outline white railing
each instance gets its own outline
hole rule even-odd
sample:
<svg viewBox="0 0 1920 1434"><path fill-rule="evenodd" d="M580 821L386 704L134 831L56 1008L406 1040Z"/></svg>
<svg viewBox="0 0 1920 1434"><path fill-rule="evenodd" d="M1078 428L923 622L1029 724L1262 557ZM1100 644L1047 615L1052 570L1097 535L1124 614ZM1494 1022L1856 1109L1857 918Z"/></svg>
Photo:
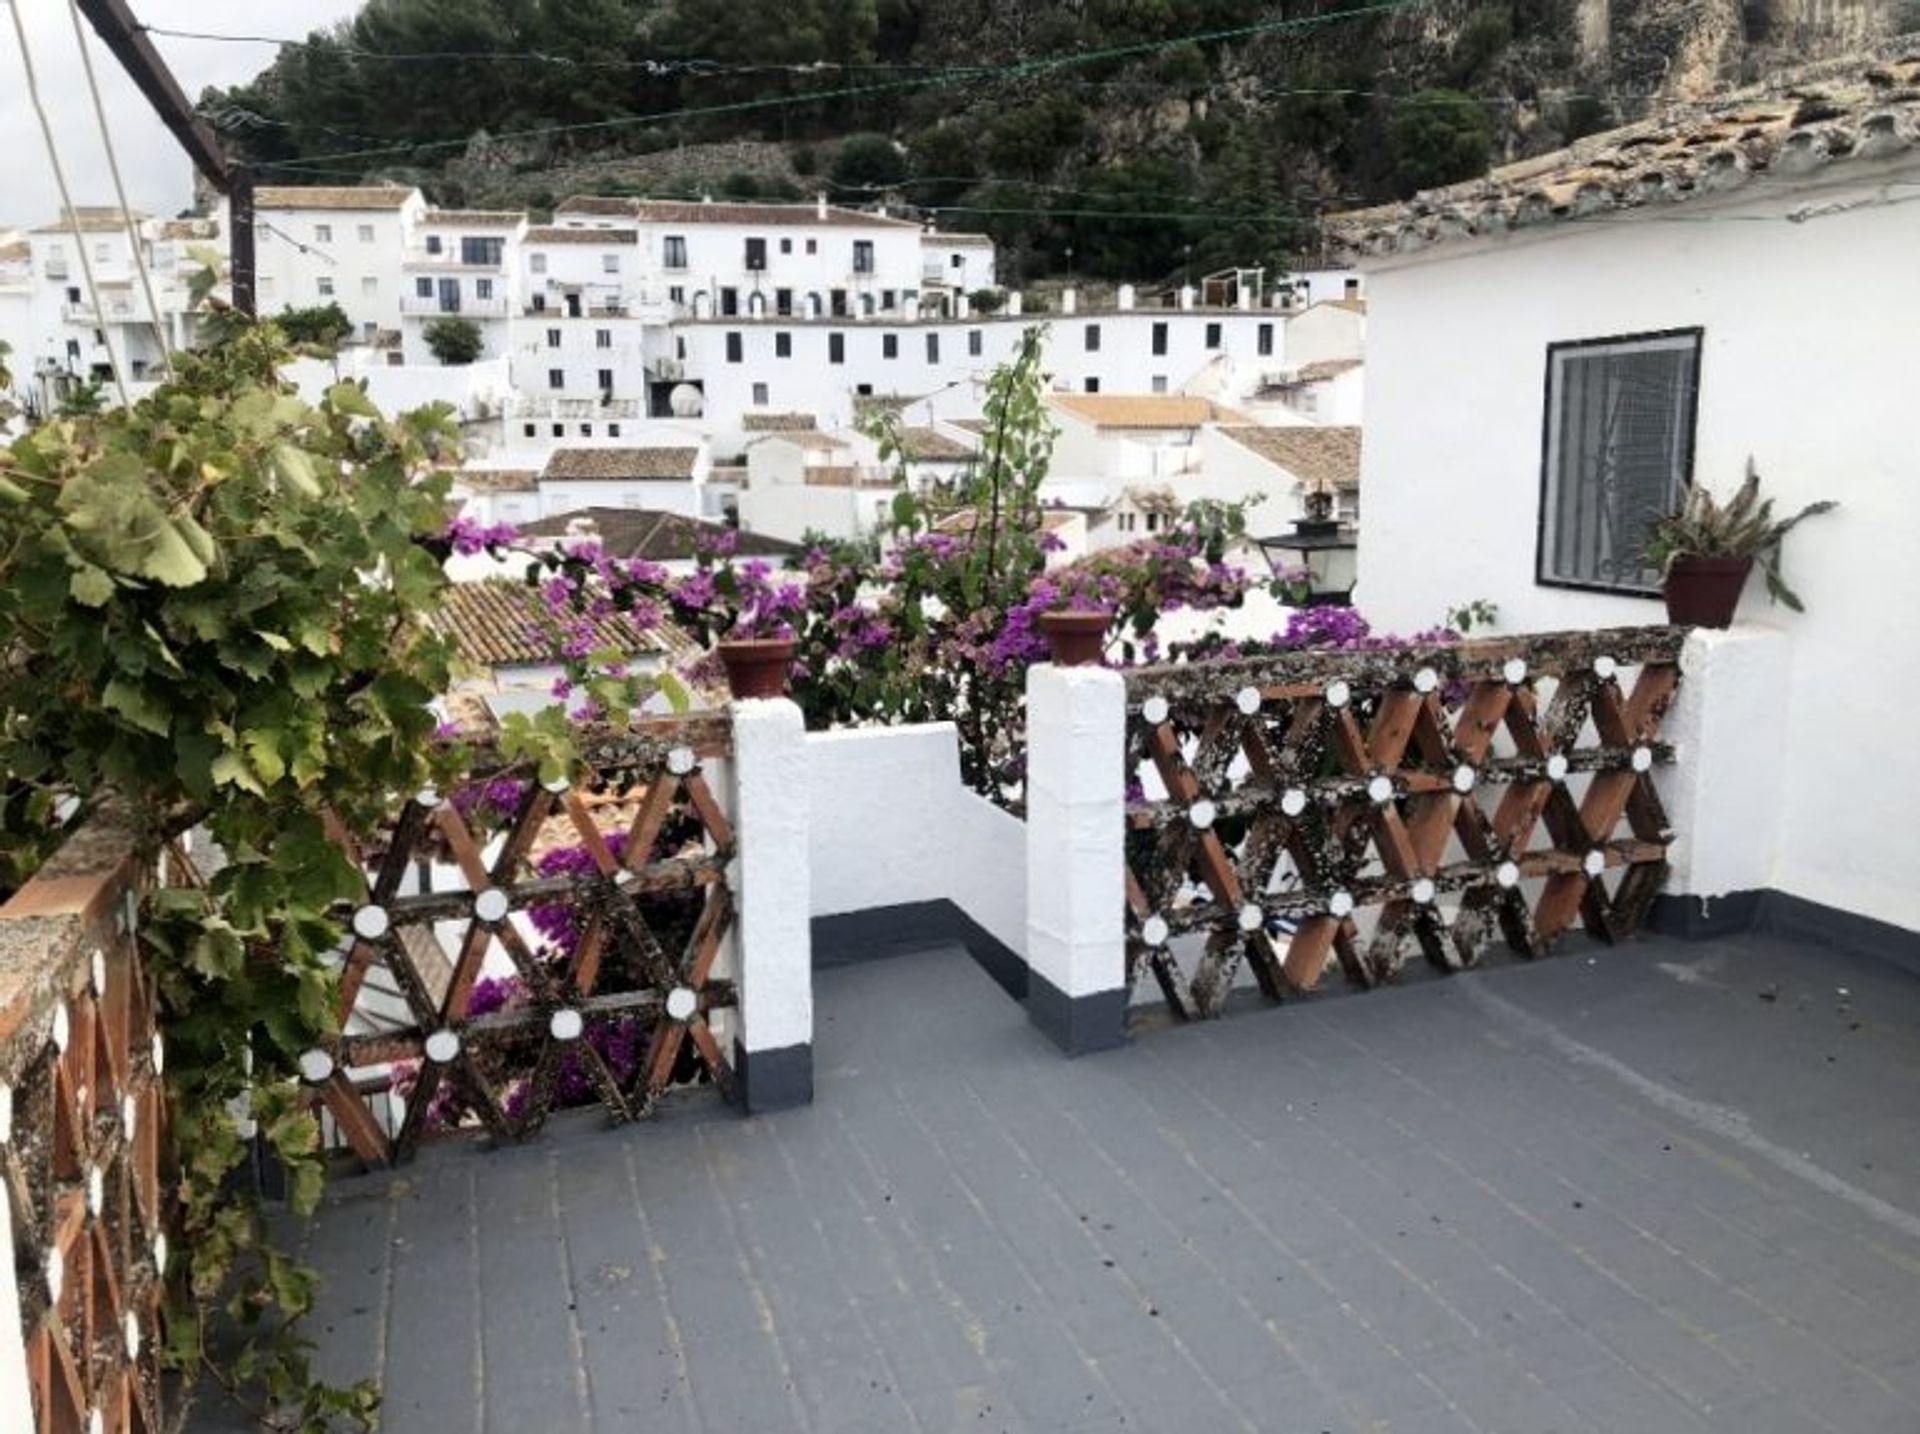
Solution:
<svg viewBox="0 0 1920 1434"><path fill-rule="evenodd" d="M631 399L570 398L520 398L507 405L508 416L519 419L579 420L605 419L628 419L641 417L639 401Z"/></svg>
<svg viewBox="0 0 1920 1434"><path fill-rule="evenodd" d="M450 306L438 296L402 295L400 303L401 314L408 316L427 317L505 318L508 313L508 300L503 295L484 299L464 296Z"/></svg>

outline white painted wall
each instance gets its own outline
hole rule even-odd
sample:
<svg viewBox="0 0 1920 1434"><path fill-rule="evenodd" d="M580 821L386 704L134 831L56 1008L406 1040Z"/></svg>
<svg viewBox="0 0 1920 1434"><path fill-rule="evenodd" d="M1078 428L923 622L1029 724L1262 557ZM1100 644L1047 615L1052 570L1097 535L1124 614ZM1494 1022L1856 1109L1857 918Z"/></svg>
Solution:
<svg viewBox="0 0 1920 1434"><path fill-rule="evenodd" d="M363 335L369 327L400 331L403 265L413 228L427 207L417 191L399 208L355 210L260 207L256 212L256 252L259 308L265 313L337 302ZM332 293L322 293L322 279L331 285Z"/></svg>
<svg viewBox="0 0 1920 1434"><path fill-rule="evenodd" d="M1288 320L1286 366L1297 367L1311 362L1362 358L1366 339L1367 316L1342 304L1317 303Z"/></svg>
<svg viewBox="0 0 1920 1434"><path fill-rule="evenodd" d="M807 738L813 916L827 916L892 905L949 899L1014 952L1026 950L1026 830L1023 823L961 785L957 736L951 723L811 733Z"/></svg>
<svg viewBox="0 0 1920 1434"><path fill-rule="evenodd" d="M1704 328L1695 479L1724 494L1736 485L1751 454L1783 509L1835 497L1842 509L1807 524L1789 539L1785 569L1810 609L1803 617L1768 605L1757 578L1744 599L1742 620L1791 634L1790 680L1770 699L1786 711L1784 775L1771 885L1795 895L1920 930L1920 885L1912 880L1911 794L1920 788L1920 747L1876 738L1882 722L1920 696L1920 651L1899 626L1920 610L1920 502L1911 425L1913 318L1920 310L1920 210L1877 202L1920 174L1920 157L1898 166L1854 161L1836 167L1844 180L1818 188L1755 186L1720 201L1691 200L1666 223L1640 217L1567 225L1488 244L1439 248L1426 262L1385 263L1370 279L1369 367L1373 369L1362 472L1366 505L1356 602L1379 624L1409 629L1436 621L1447 604L1474 597L1497 600L1506 629L1532 630L1663 621L1660 601L1541 588L1534 583L1546 345L1699 324ZM1795 301L1809 274L1861 276L1857 282L1824 286L1818 303ZM1802 206L1837 207L1795 224L1783 216Z"/></svg>
<svg viewBox="0 0 1920 1434"><path fill-rule="evenodd" d="M863 488L802 484L751 486L738 494L739 525L747 531L797 543L812 531L838 539L849 539L874 533L892 504L895 492L892 488Z"/></svg>

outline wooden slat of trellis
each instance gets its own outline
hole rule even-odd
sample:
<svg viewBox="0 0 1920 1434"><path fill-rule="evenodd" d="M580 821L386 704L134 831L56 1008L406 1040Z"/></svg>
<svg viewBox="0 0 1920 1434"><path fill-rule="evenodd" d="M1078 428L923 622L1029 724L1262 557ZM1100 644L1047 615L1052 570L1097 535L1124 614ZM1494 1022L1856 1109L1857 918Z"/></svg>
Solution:
<svg viewBox="0 0 1920 1434"><path fill-rule="evenodd" d="M1311 988L1335 956L1351 982L1366 985L1391 977L1410 942L1445 971L1470 963L1496 933L1521 954L1537 954L1578 915L1594 933L1616 940L1637 930L1663 876L1667 821L1645 765L1671 756L1655 739L1678 678L1679 630L1649 629L1505 639L1429 649L1323 653L1129 673L1130 754L1153 761L1169 796L1130 807L1136 865L1127 870L1130 985L1151 970L1179 1015L1218 1015L1237 960L1261 953L1272 950L1263 933L1246 931L1248 903L1264 905L1270 877L1283 850L1297 867L1303 887L1282 902L1301 917L1279 969L1288 987ZM1210 932L1193 978L1187 980L1166 948L1145 939L1165 916L1174 930ZM1364 950L1352 915L1311 910L1314 894L1379 910ZM1148 724L1137 716L1149 695L1167 704L1166 720ZM1182 819L1200 802L1233 827ZM1565 786L1573 773L1586 773L1586 790L1577 802ZM1444 892L1456 893L1459 907L1449 922L1437 903ZM1636 665L1641 669L1628 696L1614 675ZM1495 757L1494 740L1504 730L1515 756ZM1295 818L1276 810L1282 796L1307 808ZM1467 861L1448 863L1447 846L1457 839ZM1522 883L1542 878L1545 884L1530 900ZM1582 740L1591 715L1600 745ZM1186 877L1198 883L1199 896L1181 896ZM1544 707L1535 683L1551 684ZM1230 760L1243 754L1244 778Z"/></svg>

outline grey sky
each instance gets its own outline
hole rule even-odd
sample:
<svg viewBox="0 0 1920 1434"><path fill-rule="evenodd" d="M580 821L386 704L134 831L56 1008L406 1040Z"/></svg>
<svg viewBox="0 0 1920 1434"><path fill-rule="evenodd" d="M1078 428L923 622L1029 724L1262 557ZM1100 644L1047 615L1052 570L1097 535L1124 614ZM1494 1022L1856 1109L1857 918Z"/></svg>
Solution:
<svg viewBox="0 0 1920 1434"><path fill-rule="evenodd" d="M18 5L75 203L112 203L113 192L65 0L0 0ZM192 199L191 166L142 97L83 21L131 204L154 214L173 214ZM57 189L29 100L11 17L0 14L0 183L0 228L29 225L57 216ZM146 23L183 29L296 36L357 11L356 0L130 0L135 14ZM191 99L207 84L232 84L249 78L273 60L273 46L156 38L156 43Z"/></svg>

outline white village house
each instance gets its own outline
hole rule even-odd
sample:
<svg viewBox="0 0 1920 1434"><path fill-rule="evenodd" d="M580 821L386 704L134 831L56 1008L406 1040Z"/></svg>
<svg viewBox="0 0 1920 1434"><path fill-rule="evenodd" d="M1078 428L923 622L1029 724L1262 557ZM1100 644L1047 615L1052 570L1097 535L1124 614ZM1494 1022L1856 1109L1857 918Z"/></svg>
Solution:
<svg viewBox="0 0 1920 1434"><path fill-rule="evenodd" d="M1912 743L1876 740L1876 728L1920 696L1920 652L1903 628L1920 609L1920 486L1911 419L1915 322L1920 306L1920 55L1893 61L1837 65L1604 135L1413 201L1331 221L1368 270L1370 382L1363 467L1367 506L1356 601L1379 626L1405 632L1435 623L1449 603L1490 598L1512 630L1564 629L1662 622L1659 579L1640 556L1648 524L1693 482L1730 494L1752 458L1783 515L1825 498L1841 506L1790 535L1784 570L1807 604L1804 616L1770 604L1756 575L1733 630L1710 644L1713 704L1694 711L1693 743L1740 744L1739 783L1712 796L1741 810L1737 842L1680 848L1695 893L1769 892L1920 930L1920 896L1908 833L1920 759Z"/></svg>

